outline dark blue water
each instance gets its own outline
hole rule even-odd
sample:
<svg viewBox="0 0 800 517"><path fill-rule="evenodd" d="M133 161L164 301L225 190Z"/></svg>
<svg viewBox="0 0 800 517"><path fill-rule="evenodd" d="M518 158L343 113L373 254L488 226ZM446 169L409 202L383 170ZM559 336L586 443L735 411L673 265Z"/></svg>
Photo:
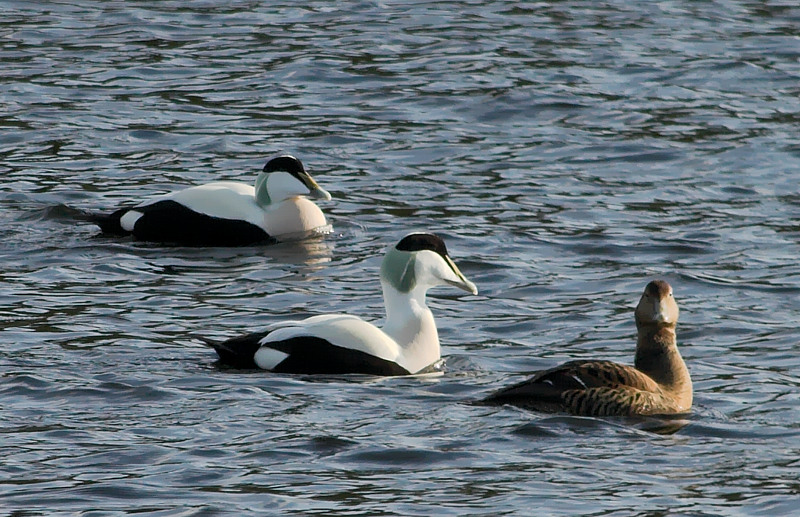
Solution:
<svg viewBox="0 0 800 517"><path fill-rule="evenodd" d="M8 515L668 515L773 516L800 513L800 347L800 143L800 9L791 2L305 2L1 2L0 37L0 506ZM223 370L196 337L226 338L281 320L341 310L379 321L383 311L377 274L383 248L411 230L443 234L455 261L480 290L478 297L443 288L430 293L447 363L442 375L391 379L270 375ZM249 182L278 148L294 152L334 200L321 204L336 232L321 241L236 249L188 249L97 237L97 229L75 220L75 210L96 210L218 178ZM492 390L567 359L600 357L631 363L635 341L633 307L648 279L667 278L681 308L678 339L695 384L695 408L686 419L577 418L468 404Z"/></svg>

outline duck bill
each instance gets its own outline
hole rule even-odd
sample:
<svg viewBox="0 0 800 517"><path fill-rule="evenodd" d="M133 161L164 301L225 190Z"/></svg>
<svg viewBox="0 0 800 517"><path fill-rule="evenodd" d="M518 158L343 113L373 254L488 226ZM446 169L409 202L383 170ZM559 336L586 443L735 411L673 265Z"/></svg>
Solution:
<svg viewBox="0 0 800 517"><path fill-rule="evenodd" d="M446 261L459 280L455 280L445 279L444 281L450 285L459 288L472 294L477 296L478 292L477 287L462 274L456 265L449 257L445 257Z"/></svg>
<svg viewBox="0 0 800 517"><path fill-rule="evenodd" d="M314 199L323 200L327 201L331 200L331 196L329 192L319 186L314 179L309 176L306 176L307 181L305 182L307 187L309 188L309 192L308 196Z"/></svg>
<svg viewBox="0 0 800 517"><path fill-rule="evenodd" d="M676 315L675 308L670 306L668 302L664 300L657 300L650 303L640 302L636 309L637 323L641 317L641 323L647 324L664 325L674 325L676 320Z"/></svg>
<svg viewBox="0 0 800 517"><path fill-rule="evenodd" d="M656 322L662 324L670 323L672 317L672 312L666 300L661 300L656 303L653 320Z"/></svg>
<svg viewBox="0 0 800 517"><path fill-rule="evenodd" d="M332 199L330 193L318 186L309 192L309 197L320 200L329 201Z"/></svg>

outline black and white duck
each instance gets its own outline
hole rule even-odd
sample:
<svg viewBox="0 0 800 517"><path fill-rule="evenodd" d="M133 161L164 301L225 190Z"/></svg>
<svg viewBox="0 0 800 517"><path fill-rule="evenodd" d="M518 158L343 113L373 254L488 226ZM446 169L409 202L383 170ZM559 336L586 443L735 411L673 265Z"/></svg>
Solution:
<svg viewBox="0 0 800 517"><path fill-rule="evenodd" d="M301 161L290 154L280 154L268 161L253 185L230 181L220 181L191 187L154 198L130 207L122 208L110 214L92 214L88 218L100 227L104 234L132 235L138 240L194 246L237 246L278 241L285 237L297 238L331 230L324 215L318 206L308 198L330 200L330 194L318 185L306 171Z"/></svg>
<svg viewBox="0 0 800 517"><path fill-rule="evenodd" d="M259 368L281 373L330 374L358 373L385 376L415 374L425 371L440 360L440 346L436 324L432 313L426 304L426 293L432 287L450 285L476 295L477 287L465 277L449 256L443 240L436 235L425 233L411 233L387 250L381 266L380 276L386 313L384 325L379 327L356 316L341 314L318 315L302 320L276 323L264 330L218 343L207 343L217 351L221 363L240 368Z"/></svg>

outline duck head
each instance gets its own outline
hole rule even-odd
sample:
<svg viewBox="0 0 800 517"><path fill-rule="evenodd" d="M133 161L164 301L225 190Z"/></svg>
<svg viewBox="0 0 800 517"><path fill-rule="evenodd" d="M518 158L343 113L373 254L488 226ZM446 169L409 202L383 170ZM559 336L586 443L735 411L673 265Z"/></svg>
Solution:
<svg viewBox="0 0 800 517"><path fill-rule="evenodd" d="M306 171L301 161L290 154L281 154L269 160L257 178L255 184L255 197L258 204L264 207L272 203L277 203L293 197L306 196L316 199L331 200L330 194L319 186L316 182Z"/></svg>
<svg viewBox="0 0 800 517"><path fill-rule="evenodd" d="M654 325L660 327L675 327L677 323L679 315L679 311L678 306L673 296L673 290L669 283L663 280L653 280L647 284L638 304L635 310L635 318L637 327Z"/></svg>
<svg viewBox="0 0 800 517"><path fill-rule="evenodd" d="M436 235L425 233L412 233L400 240L398 244L388 249L381 267L381 280L401 293L407 293L417 288L423 288L423 292L429 288L441 285L451 285L473 294L477 294L477 287L463 275L448 254L443 240Z"/></svg>

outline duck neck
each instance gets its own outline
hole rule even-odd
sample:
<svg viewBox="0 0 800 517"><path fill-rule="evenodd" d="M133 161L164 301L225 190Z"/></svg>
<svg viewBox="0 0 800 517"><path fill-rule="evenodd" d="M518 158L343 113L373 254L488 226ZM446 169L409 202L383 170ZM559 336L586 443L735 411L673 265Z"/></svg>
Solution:
<svg viewBox="0 0 800 517"><path fill-rule="evenodd" d="M440 346L436 327L433 315L426 304L426 289L419 287L413 288L407 292L400 292L386 281L382 281L383 294L386 312L386 320L382 330L399 345L401 353L397 362L411 373L416 373L440 359Z"/></svg>
<svg viewBox="0 0 800 517"><path fill-rule="evenodd" d="M254 185L254 197L257 205L263 209L268 208L272 202L267 187L268 173L261 172L258 176Z"/></svg>
<svg viewBox="0 0 800 517"><path fill-rule="evenodd" d="M635 367L656 381L665 391L673 393L679 401L681 406L690 407L692 402L692 382L687 368L677 348L675 325L667 325L649 324L639 326L635 362Z"/></svg>

